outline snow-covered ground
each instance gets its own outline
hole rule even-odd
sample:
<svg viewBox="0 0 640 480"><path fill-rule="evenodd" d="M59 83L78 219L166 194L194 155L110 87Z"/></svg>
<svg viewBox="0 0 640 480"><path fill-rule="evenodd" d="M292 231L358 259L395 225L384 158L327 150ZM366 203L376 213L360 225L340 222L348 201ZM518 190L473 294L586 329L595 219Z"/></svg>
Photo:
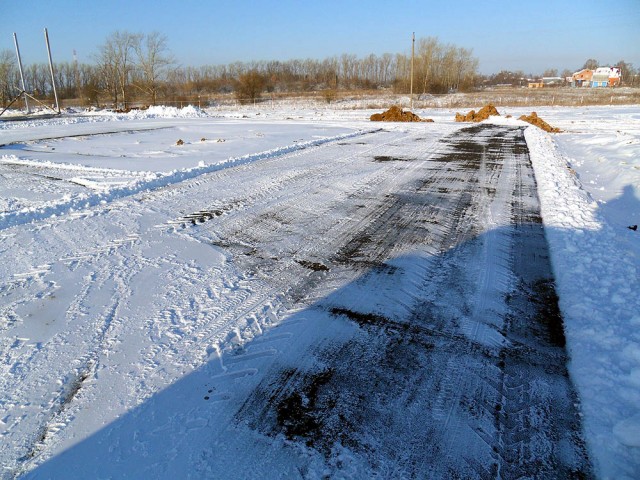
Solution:
<svg viewBox="0 0 640 480"><path fill-rule="evenodd" d="M185 199L184 192L198 187L212 172L224 179L228 168L270 161L275 173L281 156L294 163L298 152L355 138L382 127L397 134L420 129L431 142L462 127L453 122L454 110L416 111L420 116L434 119L434 124L382 125L366 121L373 111L333 109L329 106L302 109L277 107L203 110L158 108L129 114L72 114L59 118L0 123L0 361L0 429L2 478L24 473L86 439L170 385L261 332L288 320L292 316L260 278L244 278L221 253L179 232L179 226L248 208L238 199L296 195L310 186L291 174L285 190L271 177L227 185L212 198ZM571 375L579 394L588 448L599 479L639 478L640 465L640 232L627 228L640 223L640 107L536 108L538 115L565 132L551 136L531 126L526 132L565 323ZM193 425L184 425L186 443L209 420L194 406ZM318 202L297 207L311 211L322 207L333 185L316 185ZM490 122L513 125L525 110L512 108ZM329 178L328 166L313 166L319 178ZM291 241L291 250L300 256L304 251ZM233 375L254 375L249 367Z"/></svg>
<svg viewBox="0 0 640 480"><path fill-rule="evenodd" d="M550 109L542 114L546 120L567 132L549 137L531 129L527 138L538 181L547 236L550 243L571 361L570 370L581 398L585 429L592 454L602 478L636 478L640 472L640 234L628 228L640 224L640 109L634 107L608 108L592 107L578 110Z"/></svg>

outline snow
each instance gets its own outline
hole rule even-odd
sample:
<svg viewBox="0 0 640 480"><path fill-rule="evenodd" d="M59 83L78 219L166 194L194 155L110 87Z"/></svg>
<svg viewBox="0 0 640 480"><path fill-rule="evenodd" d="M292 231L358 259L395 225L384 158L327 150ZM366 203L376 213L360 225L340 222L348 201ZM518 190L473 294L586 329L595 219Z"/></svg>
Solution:
<svg viewBox="0 0 640 480"><path fill-rule="evenodd" d="M638 444L640 430L636 429L640 404L640 390L638 386L640 335L637 326L640 307L640 291L638 287L640 252L638 233L626 227L640 224L640 117L636 108L593 108L578 112L579 123L557 110L552 110L543 118L567 132L551 137L533 129L526 131L538 183L547 237L550 244L571 360L570 371L580 394L587 436L601 478L635 478L640 470Z"/></svg>
<svg viewBox="0 0 640 480"><path fill-rule="evenodd" d="M281 192L273 177L255 179L246 173L246 184L232 183L205 199L181 199L181 191L199 188L209 174L224 176L229 168L248 168L259 162L273 162L273 173L282 161L295 164L297 153L363 136L382 127L365 121L373 111L325 108L213 109L155 107L126 114L92 112L0 124L0 344L0 465L0 479L30 472L59 475L60 471L47 471L47 461L80 444L73 460L86 456L94 474L104 470L115 476L148 474L164 463L168 479L174 473L171 461L200 440L201 431L233 416L228 392L248 392L260 379L259 369L293 336L303 346L306 333L299 323L301 314L276 301L280 293L267 278L245 277L216 244L215 233L204 242L181 232L176 210L187 216L204 206L229 217L250 206L236 204L241 191L253 198L294 195L311 185L303 183ZM578 392L588 447L599 479L631 479L640 477L640 232L626 228L640 223L640 106L601 107L536 107L538 115L564 133L550 135L530 126L526 132L565 325L570 374ZM95 442L118 439L113 452L138 452L142 462L106 466L90 454L91 440L106 424L113 428ZM415 111L436 121L425 125L383 125L390 132L422 128L436 139L461 127L453 122L453 109ZM249 430L235 433L241 440L209 446L232 455L252 440L257 459L265 449ZM242 368L233 367L228 354L261 335L268 348L243 359ZM164 429L182 432L180 443L163 458L144 457L164 444ZM151 418L141 406L148 400L167 406L180 404L187 419L164 410L160 418ZM198 387L220 408L214 413L183 392ZM333 194L332 185L315 185L318 203L296 206L311 212L326 205L319 200ZM520 124L515 118L532 110L513 108L500 111L513 117L488 120L495 123ZM147 444L134 440L142 426L130 422L138 417L155 436ZM295 239L305 233L292 231L287 244L294 256L302 253ZM287 465L288 450L276 458L264 458L265 466ZM340 293L359 300L358 285ZM224 465L201 465L213 477ZM42 425L46 425L45 441L33 441ZM401 256L394 262L411 264L412 258ZM240 376L246 380L242 387L230 384ZM343 462L356 461L345 448ZM327 295L342 285L326 286Z"/></svg>

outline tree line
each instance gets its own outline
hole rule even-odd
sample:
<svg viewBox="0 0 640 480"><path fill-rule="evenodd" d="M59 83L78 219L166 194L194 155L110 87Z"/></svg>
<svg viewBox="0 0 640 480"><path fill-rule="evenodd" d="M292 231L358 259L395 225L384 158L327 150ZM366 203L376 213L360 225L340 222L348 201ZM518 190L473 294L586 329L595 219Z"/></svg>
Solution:
<svg viewBox="0 0 640 480"><path fill-rule="evenodd" d="M403 53L372 54L364 57L348 54L322 59L304 59L240 62L223 65L181 66L169 50L166 36L157 32L146 34L117 31L107 37L92 58L93 63L63 62L53 64L57 92L60 99L77 99L86 105L127 107L134 102L152 104L190 99L198 95L234 93L240 101L252 101L265 92L325 92L327 99L338 90L350 90L388 88L400 93L408 93L410 88L411 56ZM478 63L471 50L440 42L436 37L417 40L414 62L414 93L438 93L472 88L476 84ZM15 56L10 50L0 51L0 104L4 106L20 92L16 87L21 84ZM24 70L26 90L37 98L52 99L52 86L48 63L25 65Z"/></svg>
<svg viewBox="0 0 640 480"><path fill-rule="evenodd" d="M397 93L409 93L411 85L412 56L405 53L359 56L348 54L321 59L304 59L239 62L224 65L184 66L179 64L168 48L166 36L157 32L146 34L117 31L108 36L92 57L93 63L63 62L53 64L57 92L60 99L73 99L84 105L107 106L126 108L134 103L151 105L192 100L197 97L215 94L234 94L240 102L253 102L265 92L279 93L319 92L329 101L341 90L390 89ZM472 50L440 42L437 38L429 37L416 40L413 67L413 92L434 94L469 90L486 85L505 85L522 86L535 75L504 70L494 75L482 76L478 74L478 61L473 55ZM21 84L15 56L10 50L0 50L0 105L5 106L18 95ZM53 97L49 66L42 63L25 65L24 72L27 91L38 99L49 100ZM625 85L638 83L637 72L632 65L621 60L615 66L621 66ZM583 68L600 66L596 60L588 59ZM558 70L548 69L542 76L558 76ZM560 75L568 76L573 72L565 69Z"/></svg>

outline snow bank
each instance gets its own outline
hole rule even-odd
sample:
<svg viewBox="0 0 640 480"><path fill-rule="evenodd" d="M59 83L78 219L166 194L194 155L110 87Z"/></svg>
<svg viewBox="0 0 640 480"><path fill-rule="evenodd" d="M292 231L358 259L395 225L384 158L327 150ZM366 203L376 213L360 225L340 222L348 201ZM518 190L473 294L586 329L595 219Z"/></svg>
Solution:
<svg viewBox="0 0 640 480"><path fill-rule="evenodd" d="M627 479L638 478L640 467L640 292L637 284L640 272L640 259L637 248L640 238L637 233L622 226L609 224L600 209L600 205L585 191L551 137L535 127L528 127L525 133L538 184L544 222L557 283L571 363L570 372L581 399L587 442L600 479Z"/></svg>
<svg viewBox="0 0 640 480"><path fill-rule="evenodd" d="M92 122L113 121L118 121L136 119L165 118L200 118L209 116L205 111L197 107L189 105L189 106L182 108L162 106L154 106L144 110L132 110L127 113L119 113L107 110L97 109L87 109L83 111L70 110L64 112L59 116L52 118L46 117L42 115L35 115L27 120L15 121L0 121L0 130L5 130L22 129L43 126L63 125Z"/></svg>
<svg viewBox="0 0 640 480"><path fill-rule="evenodd" d="M163 106L152 106L145 110L132 110L126 114L128 118L142 119L153 118L198 118L210 116L206 112L199 108L191 105L182 108Z"/></svg>

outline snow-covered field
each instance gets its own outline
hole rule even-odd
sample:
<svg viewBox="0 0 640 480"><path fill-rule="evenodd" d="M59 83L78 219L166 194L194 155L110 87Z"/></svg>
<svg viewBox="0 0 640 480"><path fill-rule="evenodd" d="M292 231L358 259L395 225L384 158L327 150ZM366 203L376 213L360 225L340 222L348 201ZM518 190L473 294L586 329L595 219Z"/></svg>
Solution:
<svg viewBox="0 0 640 480"><path fill-rule="evenodd" d="M301 225L285 227L275 243L294 260L272 278L261 278L259 263L245 265L232 261L222 246L255 255L247 238L230 247L222 233L248 231L252 222L276 222L277 218L242 216L254 203L284 202L302 218L316 218L315 223L336 222L326 232L345 232L355 219L332 220L328 209L341 193L351 194L373 183L377 171L365 170L350 158L360 149L380 150L418 132L429 145L465 126L453 122L454 111L442 109L415 112L436 122L429 124L375 124L367 121L371 111L322 108L245 108L230 110L156 109L128 114L71 114L57 118L0 123L0 466L0 479L25 475L37 478L67 478L69 463L85 462L84 471L119 477L131 472L162 472L174 479L175 469L198 461L184 456L198 449L208 452L194 471L213 478L234 477L233 463L205 463L215 449L232 458L245 448L260 456L262 438L245 436L250 445L231 439L225 444L201 445L203 429L241 406L232 400L246 398L252 382L229 386L240 379L260 377L258 371L289 337L276 329L283 324L295 332L301 309L289 300L303 271L321 272ZM640 234L628 227L640 224L640 106L537 109L538 115L565 132L551 136L531 126L525 133L538 186L542 213L565 324L570 373L578 393L588 449L598 478L625 479L640 478ZM233 368L227 353L241 349L249 340L268 344L242 368ZM166 405L167 394L185 403L181 416L164 411L156 418L139 412L143 403ZM206 233L186 233L187 227L219 218L229 218L229 226ZM512 108L488 122L504 125L521 125L515 118L531 110ZM355 279L347 276L313 293L318 297L328 297ZM374 147L359 145L356 139L369 137L382 127L388 136ZM91 438L100 438L110 458L91 457ZM197 400L210 400L205 409L185 392L202 381ZM138 440L137 417L153 438ZM280 471L271 462L287 460L264 458L266 471ZM174 444L162 448L167 431L175 432ZM341 154L340 145L349 140L354 154ZM265 261L277 253L273 250L259 253ZM321 161L309 163L309 150ZM304 344L304 332L293 338ZM290 285L276 282L291 276Z"/></svg>

